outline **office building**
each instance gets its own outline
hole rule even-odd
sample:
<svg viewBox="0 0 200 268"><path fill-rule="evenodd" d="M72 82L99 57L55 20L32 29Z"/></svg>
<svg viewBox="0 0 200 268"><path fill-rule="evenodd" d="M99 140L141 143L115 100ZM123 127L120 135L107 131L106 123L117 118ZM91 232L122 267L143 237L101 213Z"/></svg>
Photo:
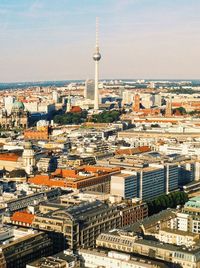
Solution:
<svg viewBox="0 0 200 268"><path fill-rule="evenodd" d="M79 247L80 245L88 247L93 247L95 244L95 240L98 235L102 232L108 230L121 227L121 219L120 212L116 206L107 206L109 205L99 201L95 201L91 202L88 202L71 207L67 208L60 207L59 210L56 205L48 205L49 212L47 214L43 214L35 215L32 225L33 228L57 233L61 233L65 236L67 245L70 249Z"/></svg>
<svg viewBox="0 0 200 268"><path fill-rule="evenodd" d="M167 194L172 191L178 188L178 165L152 165L154 164L136 168L124 169L119 173L111 176L111 194L120 196L126 199L129 198L129 199L134 198L139 198L145 200L149 200L163 194Z"/></svg>
<svg viewBox="0 0 200 268"><path fill-rule="evenodd" d="M50 175L45 174L37 175L29 179L30 184L49 186L50 187L56 187L76 189L82 190L93 191L108 193L110 192L110 181L111 175L115 174L119 172L120 168L109 168L97 166L86 165L86 166L77 167L75 170L74 168L68 169L58 169Z"/></svg>
<svg viewBox="0 0 200 268"><path fill-rule="evenodd" d="M85 99L95 100L94 99L95 84L94 80L90 79L89 79L85 81L85 88L84 95Z"/></svg>

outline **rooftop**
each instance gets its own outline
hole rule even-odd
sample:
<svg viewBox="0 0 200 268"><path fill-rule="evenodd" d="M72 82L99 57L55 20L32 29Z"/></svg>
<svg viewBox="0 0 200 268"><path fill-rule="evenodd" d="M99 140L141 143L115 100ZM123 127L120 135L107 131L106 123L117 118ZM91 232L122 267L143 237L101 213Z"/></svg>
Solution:
<svg viewBox="0 0 200 268"><path fill-rule="evenodd" d="M18 211L14 213L11 218L12 221L15 221L23 223L32 224L32 223L34 219L34 215L29 213L25 211Z"/></svg>
<svg viewBox="0 0 200 268"><path fill-rule="evenodd" d="M199 208L200 210L200 197L198 196L196 197L191 198L188 202L187 201L184 207Z"/></svg>

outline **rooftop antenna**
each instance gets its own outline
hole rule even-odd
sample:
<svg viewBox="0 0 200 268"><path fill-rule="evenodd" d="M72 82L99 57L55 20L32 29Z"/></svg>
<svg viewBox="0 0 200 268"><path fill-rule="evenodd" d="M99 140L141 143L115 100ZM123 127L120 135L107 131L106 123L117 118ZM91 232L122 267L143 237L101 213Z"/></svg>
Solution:
<svg viewBox="0 0 200 268"><path fill-rule="evenodd" d="M98 38L99 30L99 19L100 18L96 17L96 48L99 49L99 36Z"/></svg>

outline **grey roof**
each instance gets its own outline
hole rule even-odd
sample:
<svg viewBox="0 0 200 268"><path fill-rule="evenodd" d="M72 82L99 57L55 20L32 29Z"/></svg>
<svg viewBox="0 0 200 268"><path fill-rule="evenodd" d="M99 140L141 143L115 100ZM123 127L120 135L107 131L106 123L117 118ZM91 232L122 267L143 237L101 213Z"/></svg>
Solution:
<svg viewBox="0 0 200 268"><path fill-rule="evenodd" d="M140 230L140 226L143 225L145 229L156 224L157 222L165 220L171 217L172 218L174 218L176 216L175 211L176 210L168 209L160 212L149 217L147 217L142 220L135 223L124 228L125 231L135 232L139 232Z"/></svg>

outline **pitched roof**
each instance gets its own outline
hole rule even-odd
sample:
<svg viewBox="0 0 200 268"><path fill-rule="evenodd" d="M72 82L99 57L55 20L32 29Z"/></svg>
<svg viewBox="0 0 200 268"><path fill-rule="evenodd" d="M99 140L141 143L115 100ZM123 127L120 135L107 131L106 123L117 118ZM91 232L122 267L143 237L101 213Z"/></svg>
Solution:
<svg viewBox="0 0 200 268"><path fill-rule="evenodd" d="M29 213L25 211L18 211L14 213L11 218L12 221L16 221L24 223L32 224L32 223L34 219L34 215Z"/></svg>
<svg viewBox="0 0 200 268"><path fill-rule="evenodd" d="M150 152L152 150L147 146L142 146L140 147L134 148L120 149L116 150L115 153L117 155L132 155L146 152Z"/></svg>
<svg viewBox="0 0 200 268"><path fill-rule="evenodd" d="M14 153L3 153L1 154L0 155L0 160L7 161L17 162L19 157L20 157L18 154Z"/></svg>

